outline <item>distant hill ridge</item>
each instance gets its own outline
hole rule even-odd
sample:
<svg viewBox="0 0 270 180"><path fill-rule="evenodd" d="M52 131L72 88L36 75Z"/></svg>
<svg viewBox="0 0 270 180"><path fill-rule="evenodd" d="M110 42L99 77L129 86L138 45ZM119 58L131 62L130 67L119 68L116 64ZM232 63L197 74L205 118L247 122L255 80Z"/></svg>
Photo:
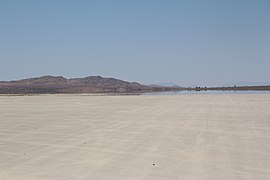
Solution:
<svg viewBox="0 0 270 180"><path fill-rule="evenodd" d="M82 78L72 78L68 79L62 76L52 76L49 75L45 76L25 79L14 81L0 81L0 94L43 94L66 93L131 93L148 92L161 91L180 90L180 87L176 88L168 87L155 87L147 86L140 84L136 82L129 82L113 78L106 78L99 76L90 76Z"/></svg>

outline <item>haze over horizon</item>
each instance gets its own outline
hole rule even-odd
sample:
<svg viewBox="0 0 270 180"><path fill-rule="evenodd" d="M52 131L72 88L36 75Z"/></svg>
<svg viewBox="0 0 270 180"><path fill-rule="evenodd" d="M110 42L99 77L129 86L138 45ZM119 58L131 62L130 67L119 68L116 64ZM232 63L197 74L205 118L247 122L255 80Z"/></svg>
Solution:
<svg viewBox="0 0 270 180"><path fill-rule="evenodd" d="M68 78L75 77L83 77L93 75L116 78L128 81L134 81L144 84L155 84L161 82L169 82L184 86L196 85L201 86L212 86L245 82L260 83L269 82L270 73L269 69L270 65L270 1L266 0L213 1L185 0L181 1L171 0L127 1L121 0L111 1L105 0L79 1L63 0L55 1L51 0L43 1L27 0L23 1L15 0L0 0L0 81L9 80L15 80L46 75L60 75Z"/></svg>

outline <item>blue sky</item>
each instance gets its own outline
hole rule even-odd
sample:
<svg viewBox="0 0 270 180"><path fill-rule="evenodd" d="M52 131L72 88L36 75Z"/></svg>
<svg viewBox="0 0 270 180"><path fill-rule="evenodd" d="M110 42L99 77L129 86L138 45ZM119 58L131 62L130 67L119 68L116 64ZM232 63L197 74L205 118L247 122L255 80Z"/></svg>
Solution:
<svg viewBox="0 0 270 180"><path fill-rule="evenodd" d="M183 86L195 85L210 86L241 82L270 82L270 0L132 0L39 0L0 0L0 80L11 80L46 75L62 75L66 77L82 77L92 75L98 75L149 84L161 82L172 82Z"/></svg>

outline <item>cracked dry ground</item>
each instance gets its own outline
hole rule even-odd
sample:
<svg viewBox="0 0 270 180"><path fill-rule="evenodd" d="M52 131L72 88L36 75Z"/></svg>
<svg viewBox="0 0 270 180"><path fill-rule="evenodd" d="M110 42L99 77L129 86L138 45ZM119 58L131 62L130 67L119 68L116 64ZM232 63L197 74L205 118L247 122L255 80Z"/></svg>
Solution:
<svg viewBox="0 0 270 180"><path fill-rule="evenodd" d="M252 179L261 180L270 179L270 95L226 95L186 95L164 96L99 96L77 95L4 96L0 96L0 179L29 180L106 180L163 180L174 179L231 180Z"/></svg>

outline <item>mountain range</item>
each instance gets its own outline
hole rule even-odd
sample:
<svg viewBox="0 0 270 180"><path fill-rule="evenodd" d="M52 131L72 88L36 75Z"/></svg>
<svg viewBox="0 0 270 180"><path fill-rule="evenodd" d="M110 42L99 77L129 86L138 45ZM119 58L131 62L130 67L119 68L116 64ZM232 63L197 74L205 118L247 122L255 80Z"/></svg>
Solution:
<svg viewBox="0 0 270 180"><path fill-rule="evenodd" d="M172 91L181 90L185 88L179 87L152 86L143 85L136 82L129 82L113 78L106 78L99 76L90 76L83 78L72 78L68 79L62 76L53 76L47 75L49 76L44 76L40 77L24 79L15 81L0 81L0 94L46 94L69 93L136 93L149 92L168 91Z"/></svg>

